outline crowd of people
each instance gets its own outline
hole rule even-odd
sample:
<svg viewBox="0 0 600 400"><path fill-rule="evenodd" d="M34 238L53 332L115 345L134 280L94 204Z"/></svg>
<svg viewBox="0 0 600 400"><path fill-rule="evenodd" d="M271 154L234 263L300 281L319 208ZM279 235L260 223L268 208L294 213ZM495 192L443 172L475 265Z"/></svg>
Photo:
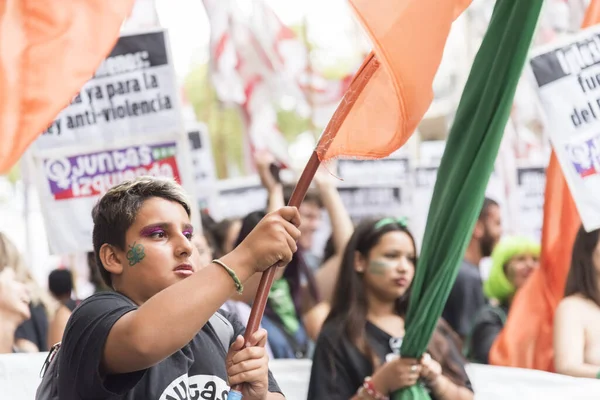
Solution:
<svg viewBox="0 0 600 400"><path fill-rule="evenodd" d="M228 386L239 384L245 399L281 398L279 387L268 370L268 358L311 358L312 362L308 399L383 399L396 390L419 383L428 390L433 400L473 399L474 392L464 366L471 362L488 364L490 349L509 315L512 299L540 263L540 245L528 237L503 236L500 206L493 200L485 199L457 277L426 353L419 359L403 357L400 352L413 279L419 266L417 246L406 217L385 215L353 225L329 173L320 171L299 209L285 207L291 191L271 169L273 159L262 153L257 159L257 169L269 196L266 206L241 218L216 222L206 213L202 215L203 230L195 233L190 221L191 207L181 187L171 181L155 178L141 178L118 185L103 196L94 209L93 253L89 253L88 262L96 293L88 299L74 299L73 275L66 269L51 271L47 291L33 279L16 248L4 234L0 234L0 353L46 351L61 341L58 388L63 398L126 395L130 398L153 398L163 393L190 393L194 390L226 391ZM555 368L558 373L579 377L600 377L600 230L589 232L581 229L576 238L565 295L556 313L554 333ZM279 267L269 294L261 329L246 344L240 336L249 317L261 275L271 264ZM211 318L218 313L234 331L229 349L221 345L217 328ZM331 234L322 251L315 251L315 236L326 219L330 222ZM480 267L483 258L492 258L489 273L483 276Z"/></svg>

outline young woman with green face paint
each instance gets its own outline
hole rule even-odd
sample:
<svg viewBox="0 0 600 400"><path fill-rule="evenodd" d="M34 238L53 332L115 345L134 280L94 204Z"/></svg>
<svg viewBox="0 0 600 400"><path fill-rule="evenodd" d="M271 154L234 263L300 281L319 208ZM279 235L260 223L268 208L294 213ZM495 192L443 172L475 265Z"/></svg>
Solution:
<svg viewBox="0 0 600 400"><path fill-rule="evenodd" d="M458 338L442 320L428 348L429 353L420 360L400 357L400 348L405 330L404 322L410 295L410 289L417 265L417 255L415 242L403 219L386 218L378 221L366 221L357 227L345 250L330 312L318 339L314 355L308 397L313 400L350 399L386 399L392 391L421 382L428 386L433 400L452 400L473 399L473 392L464 368L464 360L460 354Z"/></svg>

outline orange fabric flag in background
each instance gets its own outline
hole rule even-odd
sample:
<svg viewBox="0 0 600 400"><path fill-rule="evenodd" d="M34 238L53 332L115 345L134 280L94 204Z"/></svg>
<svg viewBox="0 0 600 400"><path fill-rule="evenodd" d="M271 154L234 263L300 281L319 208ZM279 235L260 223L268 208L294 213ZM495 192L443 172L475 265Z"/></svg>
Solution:
<svg viewBox="0 0 600 400"><path fill-rule="evenodd" d="M318 147L317 152L321 161L341 156L364 158L383 158L402 146L412 134L425 114L433 99L433 81L440 64L446 42L452 23L470 4L472 0L349 0L356 14L372 40L376 60L380 65L366 84L352 107L352 111L342 123L334 138L323 137L321 143L331 145ZM359 73L355 79L360 79Z"/></svg>
<svg viewBox="0 0 600 400"><path fill-rule="evenodd" d="M572 248L576 233L581 223L576 207L555 154L553 151L547 171L542 238L542 248L541 267L532 274L523 288L519 290L511 306L505 327L492 346L489 357L490 364L497 365L553 371L553 319L555 310L563 296L566 280L570 266Z"/></svg>
<svg viewBox="0 0 600 400"><path fill-rule="evenodd" d="M80 89L86 81L90 79L101 62L111 50L119 36L120 27L131 11L135 0L2 0L0 7L0 173L5 173L16 163L27 148L44 130Z"/></svg>
<svg viewBox="0 0 600 400"><path fill-rule="evenodd" d="M489 356L490 364L496 365L554 371L553 348L553 321L555 310L563 297L567 277L570 267L572 248L576 234L581 225L581 221L571 194L554 152L553 151L546 174L547 178L546 182L542 242L541 268L534 272L524 287L519 290L511 306L506 325L494 343ZM582 27L587 27L600 23L600 0L592 0L587 10Z"/></svg>

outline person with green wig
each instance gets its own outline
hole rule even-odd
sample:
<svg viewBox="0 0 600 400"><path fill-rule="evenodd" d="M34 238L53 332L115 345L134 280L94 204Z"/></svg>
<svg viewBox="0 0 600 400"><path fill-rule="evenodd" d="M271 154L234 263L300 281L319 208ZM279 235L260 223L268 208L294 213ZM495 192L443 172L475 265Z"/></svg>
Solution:
<svg viewBox="0 0 600 400"><path fill-rule="evenodd" d="M491 254L492 265L489 275L483 286L485 296L489 299L489 303L482 307L477 314L470 334L467 338L465 345L465 351L467 358L473 362L487 364L489 352L496 338L503 329L510 305L515 294L525 283L533 271L539 267L539 258L541 250L540 244L529 238L518 236L503 238Z"/></svg>

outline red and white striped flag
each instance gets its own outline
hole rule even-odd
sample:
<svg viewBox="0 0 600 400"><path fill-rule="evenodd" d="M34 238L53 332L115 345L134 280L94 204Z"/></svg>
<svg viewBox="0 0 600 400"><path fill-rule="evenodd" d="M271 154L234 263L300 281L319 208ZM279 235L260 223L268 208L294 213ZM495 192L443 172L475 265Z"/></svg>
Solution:
<svg viewBox="0 0 600 400"><path fill-rule="evenodd" d="M350 81L350 78L339 81L326 80L314 71L309 74L307 49L290 28L284 25L273 11L261 0L251 2L234 0L203 0L211 26L211 78L218 97L223 103L240 106L246 124L251 150L268 149L284 164L288 162L287 144L277 125L276 110L278 106L285 102L302 115L308 116L309 108L334 105L341 99Z"/></svg>

